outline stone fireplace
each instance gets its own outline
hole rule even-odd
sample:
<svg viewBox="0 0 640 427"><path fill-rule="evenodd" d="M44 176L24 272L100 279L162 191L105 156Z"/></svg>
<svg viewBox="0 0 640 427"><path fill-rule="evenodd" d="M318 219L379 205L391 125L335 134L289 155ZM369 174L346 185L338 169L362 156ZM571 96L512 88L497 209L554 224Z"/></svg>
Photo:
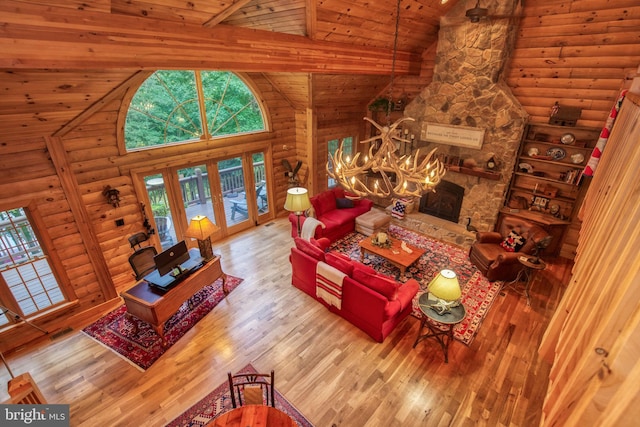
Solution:
<svg viewBox="0 0 640 427"><path fill-rule="evenodd" d="M458 159L474 171L482 170L491 157L496 161L498 176L491 180L481 174L467 174L449 169L443 179L463 190L458 216L448 221L415 210L403 220L402 225L432 236L466 247L474 241L475 234L466 230L468 218L478 230L493 230L512 172L518 148L527 120L527 114L504 81L503 70L512 50L518 23L515 18L482 20L478 23L470 23L465 17L466 10L475 6L476 0L460 1L443 20L439 34L433 80L404 110L404 116L414 118L415 122L410 122L411 132L419 136L425 124L451 125L484 130L482 145L478 148L419 140L416 146L427 152L436 146L438 154ZM517 0L488 0L482 3L492 14L506 16L517 14L521 2Z"/></svg>

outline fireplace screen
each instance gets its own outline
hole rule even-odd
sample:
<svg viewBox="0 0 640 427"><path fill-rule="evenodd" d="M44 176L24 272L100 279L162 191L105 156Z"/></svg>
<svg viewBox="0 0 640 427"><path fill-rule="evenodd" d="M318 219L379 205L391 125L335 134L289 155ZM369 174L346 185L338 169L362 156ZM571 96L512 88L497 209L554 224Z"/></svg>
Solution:
<svg viewBox="0 0 640 427"><path fill-rule="evenodd" d="M464 194L464 188L458 185L448 181L441 181L436 187L434 192L430 192L422 196L420 202L419 211L423 213L438 217L456 223L458 222Z"/></svg>

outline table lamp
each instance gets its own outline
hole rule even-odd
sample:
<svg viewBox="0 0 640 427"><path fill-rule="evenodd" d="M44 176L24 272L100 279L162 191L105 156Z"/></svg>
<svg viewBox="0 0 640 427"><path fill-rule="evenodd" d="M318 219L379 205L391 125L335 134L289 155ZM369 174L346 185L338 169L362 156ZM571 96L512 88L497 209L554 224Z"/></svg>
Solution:
<svg viewBox="0 0 640 427"><path fill-rule="evenodd" d="M429 284L427 290L436 299L436 303L431 305L431 308L441 315L450 311L451 307L456 307L460 304L459 299L461 296L461 289L455 272L448 269L443 269Z"/></svg>
<svg viewBox="0 0 640 427"><path fill-rule="evenodd" d="M197 239L201 256L207 260L211 259L213 256L211 241L210 236L214 233L219 230L218 226L212 222L205 215L198 215L191 219L189 226L185 232L185 236L188 237Z"/></svg>
<svg viewBox="0 0 640 427"><path fill-rule="evenodd" d="M299 187L295 187L288 190L286 200L284 205L284 209L291 212L294 212L297 217L297 233L299 237L301 233L300 217L305 211L311 207L310 198L309 200L308 192L305 188Z"/></svg>

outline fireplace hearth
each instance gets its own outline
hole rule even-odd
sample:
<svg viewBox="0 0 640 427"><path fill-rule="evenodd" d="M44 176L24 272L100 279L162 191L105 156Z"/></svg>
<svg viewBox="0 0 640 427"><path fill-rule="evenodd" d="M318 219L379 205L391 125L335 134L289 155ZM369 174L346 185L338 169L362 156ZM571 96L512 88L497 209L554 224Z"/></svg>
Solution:
<svg viewBox="0 0 640 427"><path fill-rule="evenodd" d="M419 212L434 216L451 222L458 223L464 195L464 189L463 187L449 181L441 181L436 187L434 192L429 192L423 195L420 200Z"/></svg>

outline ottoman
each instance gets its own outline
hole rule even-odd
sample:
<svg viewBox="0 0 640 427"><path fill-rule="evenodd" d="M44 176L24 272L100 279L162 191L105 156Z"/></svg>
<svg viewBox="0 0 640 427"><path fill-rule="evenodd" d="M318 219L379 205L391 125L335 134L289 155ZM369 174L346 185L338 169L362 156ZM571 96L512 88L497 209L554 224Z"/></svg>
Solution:
<svg viewBox="0 0 640 427"><path fill-rule="evenodd" d="M368 236L382 231L386 231L390 222L390 216L384 212L373 209L355 218L355 230L360 233L364 234Z"/></svg>

